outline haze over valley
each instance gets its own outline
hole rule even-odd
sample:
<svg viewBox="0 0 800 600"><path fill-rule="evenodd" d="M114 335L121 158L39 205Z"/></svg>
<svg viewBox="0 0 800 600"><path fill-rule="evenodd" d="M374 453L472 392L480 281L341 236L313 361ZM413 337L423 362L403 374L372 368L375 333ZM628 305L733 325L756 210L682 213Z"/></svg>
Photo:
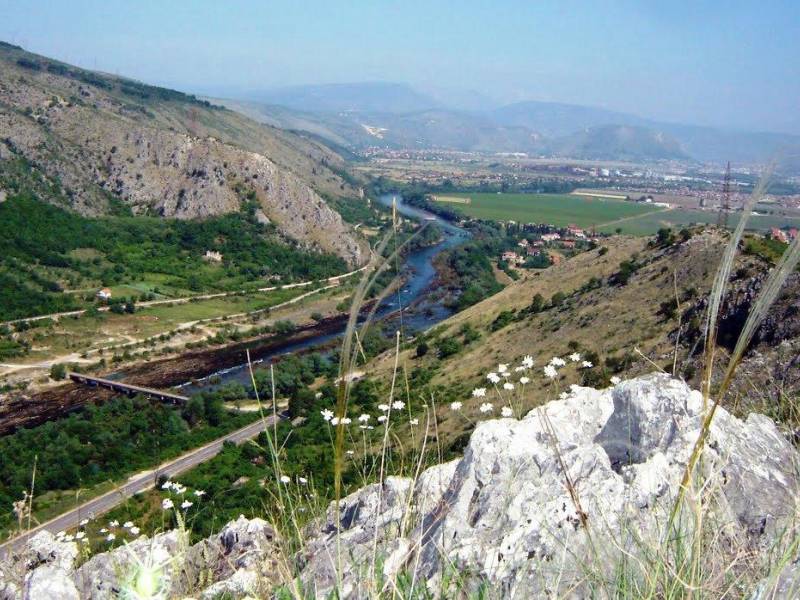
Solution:
<svg viewBox="0 0 800 600"><path fill-rule="evenodd" d="M374 599L465 598L786 599L800 596L800 435L800 91L796 76L798 5L788 2L594 2L330 2L54 3L0 0L0 600L333 598Z"/></svg>

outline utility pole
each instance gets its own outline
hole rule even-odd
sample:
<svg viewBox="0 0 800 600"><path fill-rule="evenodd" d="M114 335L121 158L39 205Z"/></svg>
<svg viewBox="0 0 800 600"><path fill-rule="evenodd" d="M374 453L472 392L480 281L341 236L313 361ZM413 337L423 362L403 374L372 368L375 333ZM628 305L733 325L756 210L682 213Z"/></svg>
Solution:
<svg viewBox="0 0 800 600"><path fill-rule="evenodd" d="M728 215L731 209L730 202L731 182L730 167L730 163L728 160L724 179L722 193L722 199L718 216L717 226L727 229L728 225Z"/></svg>

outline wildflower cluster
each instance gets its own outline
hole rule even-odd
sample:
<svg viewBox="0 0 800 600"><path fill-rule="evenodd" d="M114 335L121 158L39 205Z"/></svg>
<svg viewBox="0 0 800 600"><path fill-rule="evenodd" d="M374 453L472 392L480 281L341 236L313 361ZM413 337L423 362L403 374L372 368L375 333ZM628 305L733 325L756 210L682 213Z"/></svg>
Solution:
<svg viewBox="0 0 800 600"><path fill-rule="evenodd" d="M180 508L185 511L194 505L194 501L190 500L186 497L188 489L180 483L167 481L162 484L161 489L169 493L181 496ZM162 510L166 511L175 508L175 502L171 497L162 499ZM195 490L192 495L196 501L206 494L204 490Z"/></svg>

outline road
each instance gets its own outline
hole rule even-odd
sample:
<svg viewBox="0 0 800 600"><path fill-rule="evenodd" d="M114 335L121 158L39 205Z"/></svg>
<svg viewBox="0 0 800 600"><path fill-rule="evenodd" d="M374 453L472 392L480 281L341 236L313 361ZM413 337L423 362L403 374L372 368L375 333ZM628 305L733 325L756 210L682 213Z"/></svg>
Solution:
<svg viewBox="0 0 800 600"><path fill-rule="evenodd" d="M89 364L93 362L92 356L102 352L123 350L146 342L150 339L154 340L157 336L153 335L149 338L136 339L129 336L130 341L109 347L97 348L92 348L78 352L52 357L35 363L0 363L0 375L5 375L16 371L38 369L49 369L52 365L65 363L80 364ZM338 286L338 279L346 275L328 279L334 282L322 287L316 288L283 302L264 309L225 315L226 319L235 319L248 316L267 311L272 312L297 303L315 294L323 292ZM179 323L172 331L182 331L208 323L220 321L219 316ZM164 346L170 345L174 342L170 339L150 347L151 352L157 350ZM297 284L292 287L302 287L307 284ZM206 330L206 336L211 337L211 333ZM240 328L241 332L248 328Z"/></svg>
<svg viewBox="0 0 800 600"><path fill-rule="evenodd" d="M128 481L111 491L88 501L73 509L32 529L27 532L0 545L0 558L24 544L28 539L40 531L45 530L55 533L77 527L81 520L98 516L109 511L135 494L153 488L160 475L172 478L216 456L220 451L224 442L232 442L237 444L257 436L267 426L272 425L277 417L268 417L226 435L206 445L191 451L150 471L133 476Z"/></svg>
<svg viewBox="0 0 800 600"><path fill-rule="evenodd" d="M251 293L257 293L273 291L280 289L290 289L309 286L318 283L336 284L343 279L363 271L370 265L368 263L361 268L325 279L308 281L276 286L264 287L251 290L241 290L197 295L175 298L137 302L136 307L141 308L169 304L182 304L193 301L213 299ZM62 317L78 316L87 313L87 308L78 310L47 314L2 322L0 325L12 325L25 322L33 322L45 319L52 319L56 320ZM109 311L110 306L101 306L96 309L102 312Z"/></svg>

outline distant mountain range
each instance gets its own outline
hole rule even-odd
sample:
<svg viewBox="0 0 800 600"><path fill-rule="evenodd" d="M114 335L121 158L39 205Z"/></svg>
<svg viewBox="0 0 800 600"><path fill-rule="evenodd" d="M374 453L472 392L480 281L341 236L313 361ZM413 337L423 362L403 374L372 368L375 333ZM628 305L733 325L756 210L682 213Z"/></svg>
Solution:
<svg viewBox="0 0 800 600"><path fill-rule="evenodd" d="M436 149L494 152L525 152L538 155L591 159L643 161L675 159L722 163L728 160L741 165L764 164L777 155L783 170L800 170L800 136L774 133L741 132L700 126L655 121L631 114L593 107L550 102L528 101L482 110L457 110L404 84L371 82L365 83L297 86L264 92L253 92L232 100L214 100L259 120L279 127L310 132L336 144L356 151L373 146L393 148Z"/></svg>

